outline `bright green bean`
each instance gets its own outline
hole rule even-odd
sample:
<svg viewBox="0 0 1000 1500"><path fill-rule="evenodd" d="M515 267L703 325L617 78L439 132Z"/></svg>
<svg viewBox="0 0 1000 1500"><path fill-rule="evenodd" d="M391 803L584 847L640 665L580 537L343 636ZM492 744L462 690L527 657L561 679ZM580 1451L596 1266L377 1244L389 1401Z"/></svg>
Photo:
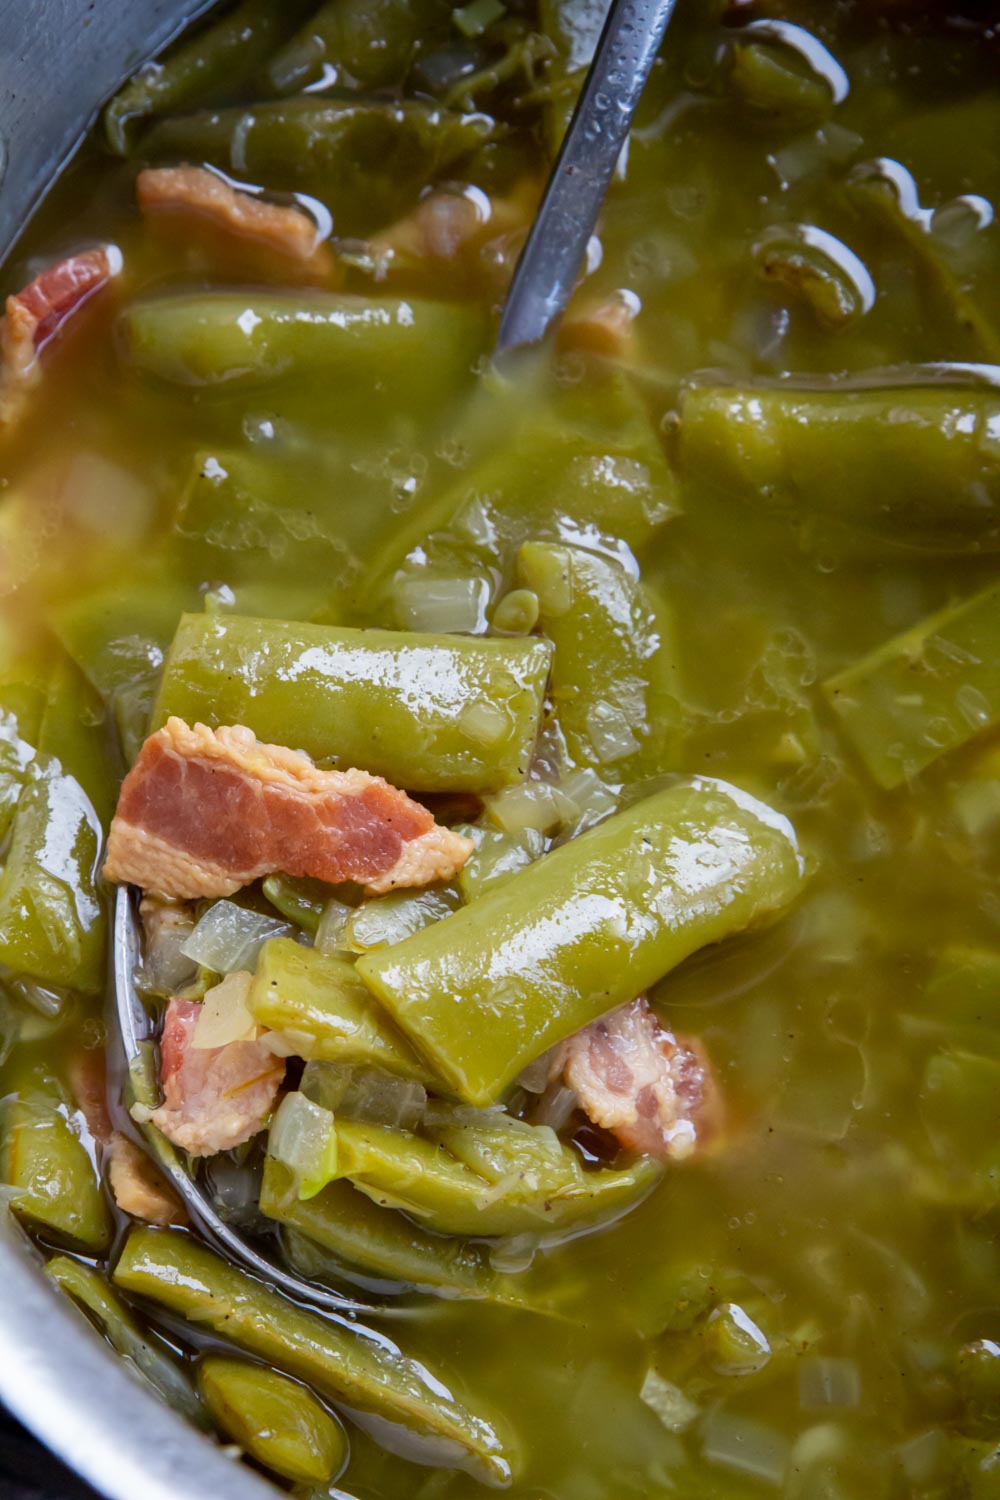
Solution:
<svg viewBox="0 0 1000 1500"><path fill-rule="evenodd" d="M405 1426L420 1435L449 1440L462 1455L460 1464L483 1482L504 1486L512 1481L514 1455L490 1422L459 1403L436 1381L432 1384L420 1366L410 1361L384 1336L332 1317L318 1318L265 1287L183 1233L145 1228L131 1230L114 1273L115 1283L127 1292L146 1298L195 1323L200 1330L210 1330L315 1388L323 1395L361 1411L374 1413Z"/></svg>
<svg viewBox="0 0 1000 1500"><path fill-rule="evenodd" d="M270 90L279 95L296 92L320 79L331 68L339 85L353 81L368 90L402 83L419 42L425 46L443 26L445 35L452 8L447 0L326 0L309 20L271 59L266 73Z"/></svg>
<svg viewBox="0 0 1000 1500"><path fill-rule="evenodd" d="M347 1463L348 1441L342 1426L305 1387L273 1370L242 1360L207 1354L198 1366L199 1388L210 1413L220 1431L263 1467L290 1481L305 1484L328 1485Z"/></svg>
<svg viewBox="0 0 1000 1500"><path fill-rule="evenodd" d="M393 389L414 391L436 400L466 377L483 346L484 323L474 306L389 297L371 298L348 293L234 293L221 291L160 296L133 303L124 314L124 331L130 363L147 373L183 387L242 390L279 382L304 384L341 375L354 385L388 381ZM272 530L281 517L268 522Z"/></svg>
<svg viewBox="0 0 1000 1500"><path fill-rule="evenodd" d="M361 767L409 790L482 792L520 780L527 770L537 731L552 649L544 641L492 640L344 629L282 621L184 615L174 639L154 713L154 727L172 714L211 725L245 723L264 741L295 745L317 758L335 758L340 765Z"/></svg>
<svg viewBox="0 0 1000 1500"><path fill-rule="evenodd" d="M299 1056L311 1059L380 1067L392 1073L428 1084L434 1080L405 1038L375 1002L350 961L335 955L325 955L285 937L267 941L260 953L247 1004L255 1020L273 1030L289 1034Z"/></svg>
<svg viewBox="0 0 1000 1500"><path fill-rule="evenodd" d="M894 788L946 753L1000 722L1000 585L994 585L977 595L943 610L876 649L872 654L823 683L823 690L844 731L879 785Z"/></svg>
<svg viewBox="0 0 1000 1500"><path fill-rule="evenodd" d="M942 553L993 552L1000 550L1000 475L993 434L1000 417L1000 395L992 390L923 384L895 388L848 386L820 390L691 385L682 398L680 433L680 462L689 485L710 486L749 503L800 517L813 517L906 547L926 547Z"/></svg>
<svg viewBox="0 0 1000 1500"><path fill-rule="evenodd" d="M525 1298L515 1290L516 1278L495 1272L483 1247L461 1240L428 1233L403 1215L380 1206L345 1180L332 1182L318 1195L304 1202L297 1198L289 1171L272 1158L266 1160L260 1202L262 1212L334 1255L348 1274L361 1272L364 1277L431 1290L450 1296L523 1305ZM311 1264L307 1255L301 1269ZM314 1259L313 1274L319 1268Z"/></svg>
<svg viewBox="0 0 1000 1500"><path fill-rule="evenodd" d="M294 878L283 875L271 875L262 882L263 894L281 915L304 931L312 935L317 932L324 907L331 894L331 888L316 880Z"/></svg>
<svg viewBox="0 0 1000 1500"><path fill-rule="evenodd" d="M666 770L669 739L678 722L676 652L664 604L619 562L576 548L529 541L518 553L518 580L539 598L541 628L554 647L551 694L572 761L577 765L608 771L617 780Z"/></svg>
<svg viewBox="0 0 1000 1500"><path fill-rule="evenodd" d="M476 1236L559 1233L582 1223L594 1224L615 1216L637 1203L659 1177L661 1167L645 1158L627 1168L584 1171L571 1149L555 1141L554 1151L539 1151L532 1140L512 1133L501 1143L470 1143L470 1159L481 1162L487 1155L494 1168L488 1177L453 1154L465 1127L443 1133L447 1147L405 1130L337 1119L338 1172L379 1205L409 1213L436 1233Z"/></svg>
<svg viewBox="0 0 1000 1500"><path fill-rule="evenodd" d="M72 1122L65 1094L57 1080L40 1067L24 1069L0 1107L0 1163L3 1181L19 1191L10 1202L11 1210L28 1224L67 1247L93 1254L103 1253L111 1243L111 1217L93 1163Z"/></svg>
<svg viewBox="0 0 1000 1500"><path fill-rule="evenodd" d="M126 1305L96 1268L65 1256L57 1256L45 1266L46 1275L89 1314L109 1342L170 1405L201 1425L206 1425L205 1411L186 1372L152 1332L142 1329Z"/></svg>
<svg viewBox="0 0 1000 1500"><path fill-rule="evenodd" d="M119 155L129 155L136 126L178 108L198 102L221 91L229 91L268 58L309 7L311 0L283 0L280 6L269 0L242 0L230 12L169 54L163 62L140 69L105 108L104 125L109 145Z"/></svg>
<svg viewBox="0 0 1000 1500"><path fill-rule="evenodd" d="M795 897L802 876L791 825L760 803L727 784L692 777L612 817L518 873L448 919L394 947L361 957L357 971L453 1090L472 1104L490 1104L534 1057L601 1014L634 997L699 948L770 917Z"/></svg>

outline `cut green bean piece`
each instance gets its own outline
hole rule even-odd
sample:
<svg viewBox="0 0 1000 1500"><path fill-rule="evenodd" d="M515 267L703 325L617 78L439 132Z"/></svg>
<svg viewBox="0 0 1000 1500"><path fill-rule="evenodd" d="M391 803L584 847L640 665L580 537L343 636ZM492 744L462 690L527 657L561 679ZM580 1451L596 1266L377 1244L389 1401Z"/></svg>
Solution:
<svg viewBox="0 0 1000 1500"><path fill-rule="evenodd" d="M518 834L492 830L476 825L462 825L457 831L470 838L475 846L473 853L458 876L458 884L465 901L470 902L490 887L502 882L540 857L544 850L544 835L528 827Z"/></svg>
<svg viewBox="0 0 1000 1500"><path fill-rule="evenodd" d="M108 1249L111 1237L111 1216L90 1156L72 1123L65 1093L56 1079L39 1067L22 1071L13 1090L0 1104L0 1163L3 1181L18 1191L10 1200L11 1210L30 1227L70 1248L98 1255Z"/></svg>
<svg viewBox="0 0 1000 1500"><path fill-rule="evenodd" d="M1000 475L994 434L1000 419L1000 393L985 388L923 385L871 388L846 385L819 390L695 385L686 389L681 406L680 459L687 482L708 485L758 508L762 505L797 518L812 517L903 546L956 554L1000 551Z"/></svg>
<svg viewBox="0 0 1000 1500"><path fill-rule="evenodd" d="M823 690L844 731L879 785L891 790L943 755L1000 722L1000 585L994 585L972 598L943 610L881 646L869 656L823 683Z"/></svg>
<svg viewBox="0 0 1000 1500"><path fill-rule="evenodd" d="M430 1234L396 1211L383 1208L345 1181L333 1181L317 1196L304 1202L297 1199L290 1173L279 1163L268 1157L265 1167L260 1203L262 1212L332 1253L348 1276L359 1271L371 1279L431 1290L450 1296L521 1304L526 1300L513 1289L517 1279L494 1272L484 1248L462 1240ZM319 1262L313 1262L313 1275L320 1270Z"/></svg>
<svg viewBox="0 0 1000 1500"><path fill-rule="evenodd" d="M578 548L529 541L518 553L518 577L539 599L541 628L554 647L551 695L572 761L578 766L613 771L616 779L668 770L669 740L678 723L677 670L673 634L664 605L619 562Z"/></svg>
<svg viewBox="0 0 1000 1500"><path fill-rule="evenodd" d="M174 639L154 713L154 728L173 714L212 725L243 723L264 741L294 745L312 755L385 776L394 785L417 791L487 791L518 781L527 770L536 737L551 655L549 644L533 640L485 640L344 629L284 621L184 615Z"/></svg>
<svg viewBox="0 0 1000 1500"><path fill-rule="evenodd" d="M431 1380L419 1365L407 1359L388 1338L331 1316L319 1318L258 1283L183 1233L142 1228L130 1232L114 1273L115 1284L133 1295L141 1296L194 1323L199 1329L212 1331L316 1389L324 1396L405 1426L417 1435L448 1440L459 1464L485 1483L506 1486L513 1477L514 1455L490 1422L464 1406L437 1380Z"/></svg>
<svg viewBox="0 0 1000 1500"><path fill-rule="evenodd" d="M875 302L875 287L868 269L844 243L812 225L787 224L771 226L758 238L753 247L754 261L759 277L769 284L778 285L807 306L823 328L843 329L870 310Z"/></svg>
<svg viewBox="0 0 1000 1500"><path fill-rule="evenodd" d="M294 1483L328 1485L346 1464L349 1442L342 1426L305 1387L277 1372L247 1361L206 1354L198 1365L198 1384L206 1405L219 1430L264 1468Z"/></svg>
<svg viewBox="0 0 1000 1500"><path fill-rule="evenodd" d="M110 146L117 155L128 155L138 126L177 108L200 102L220 92L228 92L266 60L307 11L312 0L283 0L280 6L270 0L243 0L226 14L171 52L163 61L142 67L106 106L103 125Z"/></svg>
<svg viewBox="0 0 1000 1500"><path fill-rule="evenodd" d="M359 234L404 213L416 195L415 184L432 180L501 134L503 129L483 113L461 114L425 100L306 97L196 113L163 121L150 132L142 147L149 156L199 160L279 191L297 189L322 198L337 215L338 231Z"/></svg>
<svg viewBox="0 0 1000 1500"><path fill-rule="evenodd" d="M737 42L733 47L731 65L731 85L751 117L760 124L779 129L802 128L819 124L832 113L834 98L830 86L823 78L808 70L791 49L761 42L748 40Z"/></svg>
<svg viewBox="0 0 1000 1500"><path fill-rule="evenodd" d="M499 1156L508 1170L493 1170L489 1177L466 1165L448 1148L408 1131L352 1121L337 1120L338 1171L377 1204L409 1213L435 1233L491 1237L524 1234L557 1234L578 1225L598 1223L614 1217L635 1205L658 1179L662 1168L646 1158L627 1168L584 1171L570 1148L561 1146L556 1156L512 1135L489 1155L494 1167Z"/></svg>
<svg viewBox="0 0 1000 1500"><path fill-rule="evenodd" d="M446 887L411 891L398 891L364 902L352 911L345 923L340 940L343 950L360 954L395 944L451 914L459 904L458 892Z"/></svg>
<svg viewBox="0 0 1000 1500"><path fill-rule="evenodd" d="M326 0L301 30L274 55L267 68L269 90L280 95L297 92L314 83L332 70L339 85L354 82L367 90L402 84L419 42L425 47L436 31L446 30L453 9L447 0Z"/></svg>
<svg viewBox="0 0 1000 1500"><path fill-rule="evenodd" d="M322 954L285 937L269 940L261 951L247 1003L251 1013L259 1023L287 1035L297 1055L311 1059L372 1066L425 1083L434 1082L429 1071L394 1024L377 1005L351 962L338 956Z"/></svg>
<svg viewBox="0 0 1000 1500"><path fill-rule="evenodd" d="M484 344L484 321L476 308L466 305L389 297L373 298L344 293L209 292L157 296L132 304L124 315L123 326L128 358L140 370L181 387L248 390L278 382L303 385L340 375L356 386L388 382L393 390L428 393L436 400L467 377Z"/></svg>
<svg viewBox="0 0 1000 1500"><path fill-rule="evenodd" d="M115 1350L124 1357L167 1403L201 1425L206 1425L204 1408L186 1372L154 1334L142 1329L126 1305L97 1269L65 1256L57 1256L45 1266L46 1275L68 1296L87 1312Z"/></svg>
<svg viewBox="0 0 1000 1500"><path fill-rule="evenodd" d="M281 915L307 933L316 935L326 902L330 899L331 887L315 880L289 877L284 875L275 875L265 878L262 886L264 895Z"/></svg>
<svg viewBox="0 0 1000 1500"><path fill-rule="evenodd" d="M613 816L488 892L449 919L398 945L360 958L357 971L457 1095L475 1105L490 1104L534 1057L615 1006L635 997L695 950L775 915L796 896L802 876L792 826L757 800L723 782L687 778Z"/></svg>

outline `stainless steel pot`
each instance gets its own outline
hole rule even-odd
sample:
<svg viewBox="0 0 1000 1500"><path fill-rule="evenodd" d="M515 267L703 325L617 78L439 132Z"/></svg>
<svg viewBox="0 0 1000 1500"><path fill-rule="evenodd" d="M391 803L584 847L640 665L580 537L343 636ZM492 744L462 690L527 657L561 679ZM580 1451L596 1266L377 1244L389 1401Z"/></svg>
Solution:
<svg viewBox="0 0 1000 1500"><path fill-rule="evenodd" d="M245 1468L239 1467L150 1393L47 1282L27 1241L0 1207L0 1398L38 1437L110 1500L274 1500L275 1490ZM210 0L0 0L0 261L50 184L73 152L104 98L206 6Z"/></svg>

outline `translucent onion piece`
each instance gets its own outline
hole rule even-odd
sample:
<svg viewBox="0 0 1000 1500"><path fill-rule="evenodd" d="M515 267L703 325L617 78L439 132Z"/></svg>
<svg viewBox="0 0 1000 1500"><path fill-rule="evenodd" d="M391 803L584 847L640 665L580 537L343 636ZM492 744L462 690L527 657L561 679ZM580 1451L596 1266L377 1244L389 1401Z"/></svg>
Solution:
<svg viewBox="0 0 1000 1500"><path fill-rule="evenodd" d="M700 1413L700 1408L684 1394L680 1388L663 1377L651 1366L646 1373L640 1392L640 1398L654 1413L668 1431L675 1433L683 1432L693 1425Z"/></svg>
<svg viewBox="0 0 1000 1500"><path fill-rule="evenodd" d="M706 1461L735 1472L751 1476L770 1486L780 1488L784 1481L789 1459L790 1445L785 1437L770 1427L748 1418L740 1417L723 1410L716 1410L706 1418L703 1428L703 1453Z"/></svg>
<svg viewBox="0 0 1000 1500"><path fill-rule="evenodd" d="M442 890L427 889L418 892L400 891L368 901L353 910L345 925L340 941L341 948L359 954L397 943L452 913L458 906L454 896Z"/></svg>
<svg viewBox="0 0 1000 1500"><path fill-rule="evenodd" d="M851 1409L860 1405L861 1389L860 1373L855 1360L828 1356L811 1356L802 1359L798 1366L798 1385L800 1406L808 1411L829 1408Z"/></svg>
<svg viewBox="0 0 1000 1500"><path fill-rule="evenodd" d="M230 974L218 984L207 991L195 1029L191 1045L197 1049L212 1049L222 1047L232 1042L254 1039L257 1034L257 1024L248 1009L247 1002L252 976L249 971L241 970Z"/></svg>
<svg viewBox="0 0 1000 1500"><path fill-rule="evenodd" d="M197 963L217 973L224 974L253 969L261 947L271 938L294 936L296 929L286 922L254 912L227 900L220 900L208 908L182 946L181 952Z"/></svg>
<svg viewBox="0 0 1000 1500"><path fill-rule="evenodd" d="M286 1095L275 1115L270 1128L269 1153L288 1168L295 1182L299 1198L303 1200L313 1197L329 1182L336 1172L336 1136L333 1116L330 1111L315 1103L299 1090Z"/></svg>
<svg viewBox="0 0 1000 1500"><path fill-rule="evenodd" d="M421 1119L427 1104L427 1091L417 1082L392 1075L380 1069L361 1065L343 1066L331 1063L309 1062L303 1074L302 1090L311 1099L328 1109L349 1119L413 1130Z"/></svg>
<svg viewBox="0 0 1000 1500"><path fill-rule="evenodd" d="M399 628L416 632L474 634L484 633L487 627L486 613L490 594L489 583L485 578L472 576L445 577L437 576L410 576L399 579L394 586L395 613Z"/></svg>
<svg viewBox="0 0 1000 1500"><path fill-rule="evenodd" d="M339 900L332 898L325 904L316 932L314 945L323 954L334 954L344 949L343 935L354 908Z"/></svg>

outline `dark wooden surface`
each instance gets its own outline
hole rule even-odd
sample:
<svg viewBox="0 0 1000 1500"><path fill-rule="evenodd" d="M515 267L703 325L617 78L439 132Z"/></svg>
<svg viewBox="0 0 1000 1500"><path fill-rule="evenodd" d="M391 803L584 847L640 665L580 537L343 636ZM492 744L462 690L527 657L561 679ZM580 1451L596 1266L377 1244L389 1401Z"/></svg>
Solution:
<svg viewBox="0 0 1000 1500"><path fill-rule="evenodd" d="M4 1500L99 1500L97 1493L74 1475L40 1445L0 1407L0 1497Z"/></svg>

